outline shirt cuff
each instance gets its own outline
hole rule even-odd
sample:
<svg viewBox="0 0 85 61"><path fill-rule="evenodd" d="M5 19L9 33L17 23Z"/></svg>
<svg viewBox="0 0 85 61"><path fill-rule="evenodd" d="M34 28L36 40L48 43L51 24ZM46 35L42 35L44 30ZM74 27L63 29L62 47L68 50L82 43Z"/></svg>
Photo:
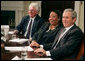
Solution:
<svg viewBox="0 0 85 61"><path fill-rule="evenodd" d="M43 45L40 45L40 48L43 48Z"/></svg>
<svg viewBox="0 0 85 61"><path fill-rule="evenodd" d="M50 51L46 51L46 56L51 56Z"/></svg>

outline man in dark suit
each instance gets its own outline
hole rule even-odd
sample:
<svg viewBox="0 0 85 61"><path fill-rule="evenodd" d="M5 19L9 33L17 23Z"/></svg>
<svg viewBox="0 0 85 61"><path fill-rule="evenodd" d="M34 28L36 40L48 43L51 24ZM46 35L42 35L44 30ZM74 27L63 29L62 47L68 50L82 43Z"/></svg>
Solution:
<svg viewBox="0 0 85 61"><path fill-rule="evenodd" d="M14 30L14 34L20 33L21 31L22 35L23 35L27 38L31 38L34 34L35 33L37 32L44 22L44 20L38 15L39 11L39 5L36 3L32 3L29 5L29 9L28 13L29 15L22 18L21 22L16 28L16 30Z"/></svg>
<svg viewBox="0 0 85 61"><path fill-rule="evenodd" d="M40 56L45 56L43 55L48 56L49 56L53 59L55 60L58 59L56 60L67 59L75 59L79 51L81 43L82 43L83 39L83 34L80 28L74 24L76 20L77 14L76 12L71 9L65 9L63 13L62 22L64 27L60 30L56 36L56 37L53 43L49 44L46 44L41 46L37 43L33 41L30 45L33 49L33 46L40 47L44 46L42 47L44 48L39 48L34 51L35 53L36 54ZM39 53L40 52L42 53Z"/></svg>

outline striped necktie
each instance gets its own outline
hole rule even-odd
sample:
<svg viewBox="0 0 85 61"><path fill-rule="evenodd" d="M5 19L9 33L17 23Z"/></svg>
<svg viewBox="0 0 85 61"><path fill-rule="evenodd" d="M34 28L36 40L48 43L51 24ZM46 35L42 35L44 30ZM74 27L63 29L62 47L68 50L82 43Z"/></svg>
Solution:
<svg viewBox="0 0 85 61"><path fill-rule="evenodd" d="M31 19L28 29L27 37L30 38L31 36L31 30L32 26L31 28L32 24L32 19Z"/></svg>
<svg viewBox="0 0 85 61"><path fill-rule="evenodd" d="M53 44L53 47L51 48L55 49L59 42L62 34L64 33L66 29L64 28L63 28L60 33L56 36L55 41Z"/></svg>

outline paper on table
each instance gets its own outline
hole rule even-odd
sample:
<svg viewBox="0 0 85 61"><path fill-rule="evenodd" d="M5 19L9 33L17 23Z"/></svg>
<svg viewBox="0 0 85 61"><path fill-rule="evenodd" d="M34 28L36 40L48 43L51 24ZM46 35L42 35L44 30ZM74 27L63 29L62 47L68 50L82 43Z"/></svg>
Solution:
<svg viewBox="0 0 85 61"><path fill-rule="evenodd" d="M27 58L24 60L53 60L50 58Z"/></svg>
<svg viewBox="0 0 85 61"><path fill-rule="evenodd" d="M21 59L17 56L16 56L11 60L19 60Z"/></svg>
<svg viewBox="0 0 85 61"><path fill-rule="evenodd" d="M16 42L21 44L29 40L30 39L21 39L18 38L14 39L8 41L10 42Z"/></svg>
<svg viewBox="0 0 85 61"><path fill-rule="evenodd" d="M2 40L5 42L6 42L6 38L2 36L1 39Z"/></svg>
<svg viewBox="0 0 85 61"><path fill-rule="evenodd" d="M7 33L11 34L14 34L14 31L10 31Z"/></svg>
<svg viewBox="0 0 85 61"><path fill-rule="evenodd" d="M5 50L8 50L12 52L18 51L22 51L22 48L23 50L23 51L33 51L33 49L29 46L25 46L24 49L23 49L23 45L22 47L5 47Z"/></svg>
<svg viewBox="0 0 85 61"><path fill-rule="evenodd" d="M50 58L25 58L25 60L53 60ZM20 58L17 56L16 56L11 60L21 60L21 58Z"/></svg>

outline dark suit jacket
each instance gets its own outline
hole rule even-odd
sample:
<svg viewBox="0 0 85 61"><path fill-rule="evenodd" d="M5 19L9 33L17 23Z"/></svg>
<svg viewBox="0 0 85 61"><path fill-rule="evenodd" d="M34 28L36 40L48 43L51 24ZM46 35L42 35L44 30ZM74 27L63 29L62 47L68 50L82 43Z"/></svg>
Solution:
<svg viewBox="0 0 85 61"><path fill-rule="evenodd" d="M56 40L55 40L53 44L52 43L47 45L44 45L44 49L49 50L51 54L51 58L56 59L75 59L77 55L80 48L81 43L83 40L83 34L79 27L78 28L75 24L71 29L67 31L66 35L63 36L58 44L54 50L52 46L54 44Z"/></svg>
<svg viewBox="0 0 85 61"><path fill-rule="evenodd" d="M30 19L30 17L28 16L26 16L22 18L21 23L15 28L20 32L22 32L23 36L26 31L28 23ZM34 20L33 26L32 29L32 35L31 36L35 35L33 34L36 33L44 22L44 21L38 14Z"/></svg>
<svg viewBox="0 0 85 61"><path fill-rule="evenodd" d="M37 41L39 44L45 44L52 43L53 42L58 31L60 30L61 26L58 25L54 30L50 30L49 32L45 32L49 29L50 24L51 23L47 22L46 23L42 25L42 26L39 30L39 31L35 33L32 39Z"/></svg>

